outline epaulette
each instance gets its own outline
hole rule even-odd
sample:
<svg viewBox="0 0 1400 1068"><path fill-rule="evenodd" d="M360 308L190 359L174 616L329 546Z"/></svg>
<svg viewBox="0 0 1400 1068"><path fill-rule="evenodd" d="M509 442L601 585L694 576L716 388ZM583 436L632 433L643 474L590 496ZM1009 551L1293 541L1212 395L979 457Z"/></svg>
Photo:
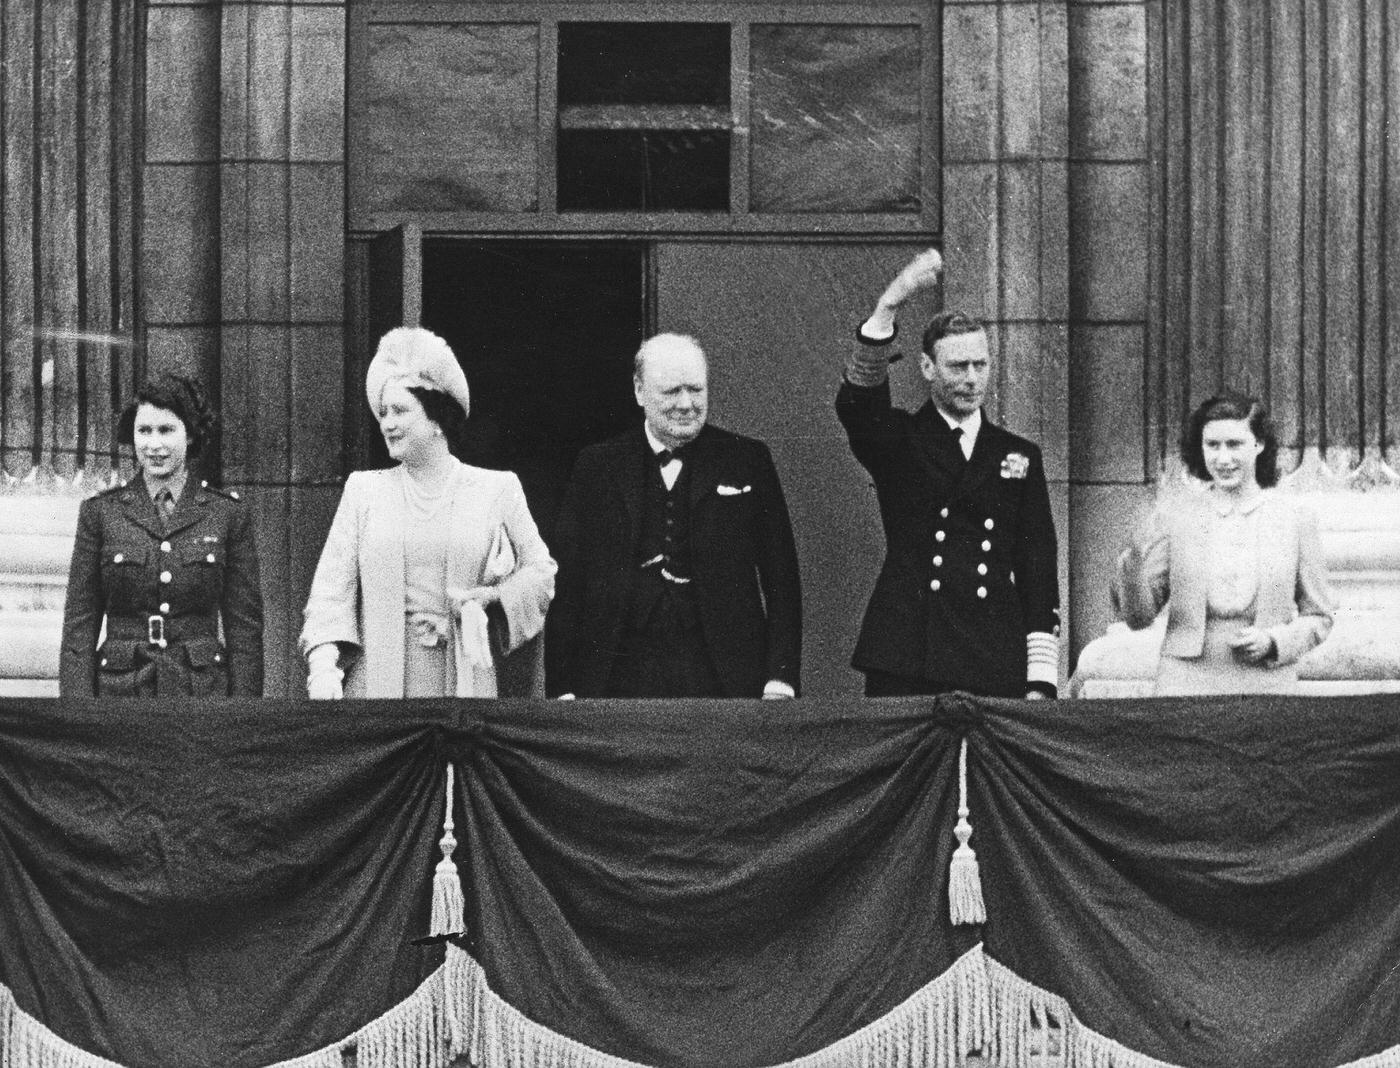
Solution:
<svg viewBox="0 0 1400 1068"><path fill-rule="evenodd" d="M200 484L200 488L232 500L241 502L241 498L239 492L212 485L206 480L202 480Z"/></svg>
<svg viewBox="0 0 1400 1068"><path fill-rule="evenodd" d="M131 483L128 482L120 482L92 494L92 498L103 498L117 494L127 489Z"/></svg>

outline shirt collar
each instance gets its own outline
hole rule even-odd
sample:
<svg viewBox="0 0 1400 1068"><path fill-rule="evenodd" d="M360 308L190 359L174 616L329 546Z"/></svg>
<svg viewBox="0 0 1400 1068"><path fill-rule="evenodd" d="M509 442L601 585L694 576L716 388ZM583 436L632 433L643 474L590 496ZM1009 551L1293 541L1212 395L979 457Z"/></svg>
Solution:
<svg viewBox="0 0 1400 1068"><path fill-rule="evenodd" d="M980 408L961 420L957 420L935 405L935 409L950 429L961 429L965 437L970 441L975 440L982 424L982 412Z"/></svg>
<svg viewBox="0 0 1400 1068"><path fill-rule="evenodd" d="M644 422L643 426L648 445L653 455L658 455L662 452L668 450L670 447L661 442L654 434L648 424ZM693 443L694 439L671 451L676 452L684 449Z"/></svg>
<svg viewBox="0 0 1400 1068"><path fill-rule="evenodd" d="M179 502L188 479L188 470L176 478L168 480L162 484L154 484L142 477L142 481L150 498L154 501L158 493L163 489L169 489L175 501Z"/></svg>
<svg viewBox="0 0 1400 1068"><path fill-rule="evenodd" d="M1229 495L1216 491L1212 485L1208 490L1211 496L1213 509L1223 518L1234 514L1242 517L1250 515L1263 503L1266 495L1263 490L1241 503Z"/></svg>

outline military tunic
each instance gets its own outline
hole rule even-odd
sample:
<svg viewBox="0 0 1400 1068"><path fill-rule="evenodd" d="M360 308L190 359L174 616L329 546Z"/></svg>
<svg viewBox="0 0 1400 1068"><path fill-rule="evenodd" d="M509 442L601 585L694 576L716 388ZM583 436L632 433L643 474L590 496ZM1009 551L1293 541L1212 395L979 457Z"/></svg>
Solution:
<svg viewBox="0 0 1400 1068"><path fill-rule="evenodd" d="M250 510L236 495L189 479L170 517L162 516L140 478L97 495L81 504L66 596L60 666L60 693L65 696L261 696L263 687L263 614L257 554ZM97 642L105 621L105 632L100 649Z"/></svg>
<svg viewBox="0 0 1400 1068"><path fill-rule="evenodd" d="M1041 634L1050 643L1059 632L1057 544L1040 450L1032 443L984 419L970 460L964 458L953 435L930 401L914 414L892 407L888 382L861 388L845 381L835 404L854 454L873 478L887 543L886 556L864 618L852 663L858 669L925 681L988 696L1023 697L1028 687L1028 637Z"/></svg>

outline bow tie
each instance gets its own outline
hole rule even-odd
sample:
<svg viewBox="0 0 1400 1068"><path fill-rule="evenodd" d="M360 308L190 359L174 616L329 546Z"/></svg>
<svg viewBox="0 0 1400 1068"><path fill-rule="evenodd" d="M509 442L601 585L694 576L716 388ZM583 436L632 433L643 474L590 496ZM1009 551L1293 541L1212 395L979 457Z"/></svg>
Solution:
<svg viewBox="0 0 1400 1068"><path fill-rule="evenodd" d="M671 449L663 449L653 454L658 466L663 468L673 460L684 461L686 457L684 447L673 450Z"/></svg>

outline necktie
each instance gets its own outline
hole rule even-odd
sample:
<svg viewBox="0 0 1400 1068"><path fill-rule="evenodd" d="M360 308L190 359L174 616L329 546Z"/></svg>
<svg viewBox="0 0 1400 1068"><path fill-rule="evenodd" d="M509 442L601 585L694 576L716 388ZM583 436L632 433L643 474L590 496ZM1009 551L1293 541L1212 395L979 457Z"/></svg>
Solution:
<svg viewBox="0 0 1400 1068"><path fill-rule="evenodd" d="M950 441L956 457L959 461L965 461L967 458L962 445L964 433L963 428L959 427L950 427Z"/></svg>
<svg viewBox="0 0 1400 1068"><path fill-rule="evenodd" d="M164 520L168 520L174 513L176 503L172 493L169 489L161 489L157 494L155 500L158 510Z"/></svg>

